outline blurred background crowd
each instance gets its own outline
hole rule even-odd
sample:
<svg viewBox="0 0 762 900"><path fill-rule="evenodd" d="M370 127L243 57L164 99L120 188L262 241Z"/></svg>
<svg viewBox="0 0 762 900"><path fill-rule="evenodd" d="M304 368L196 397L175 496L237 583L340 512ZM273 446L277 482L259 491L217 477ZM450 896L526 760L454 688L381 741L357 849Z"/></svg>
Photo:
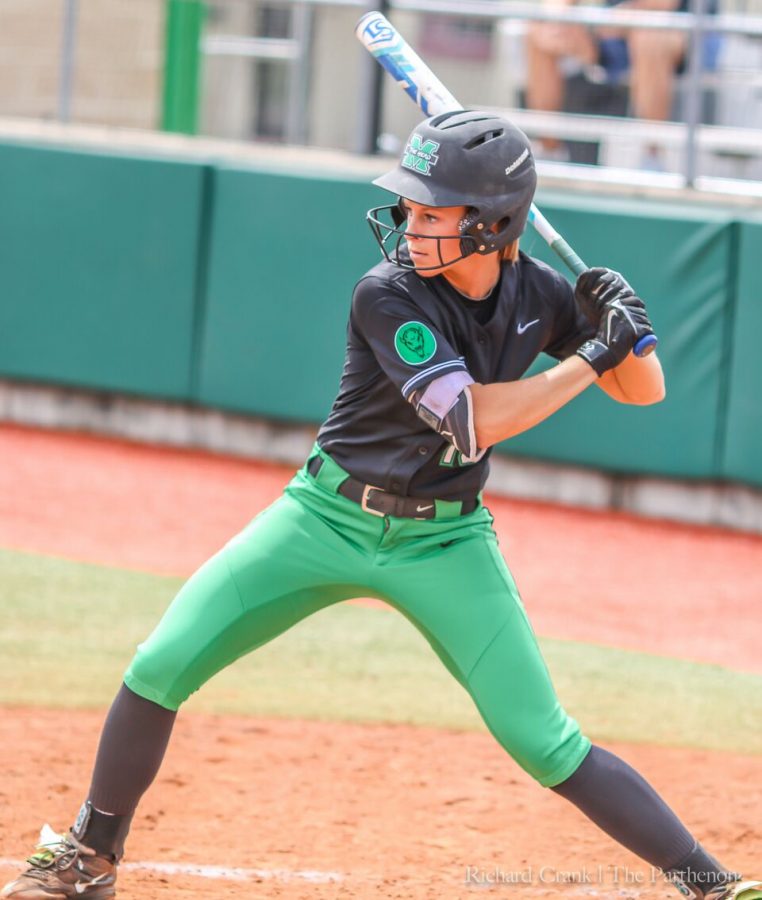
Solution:
<svg viewBox="0 0 762 900"><path fill-rule="evenodd" d="M731 179L743 186L762 178L762 0L628 0L578 4L570 0L523 2L516 0L378 0L390 17L463 104L506 109L534 140L538 157L550 166L598 165L603 179L647 181L671 178L698 185L702 179ZM306 2L247 0L3 0L0 20L0 115L180 132L251 142L291 143L365 153L394 152L419 115L390 79L383 79L354 37L354 24L369 5L361 0L313 0Z"/></svg>

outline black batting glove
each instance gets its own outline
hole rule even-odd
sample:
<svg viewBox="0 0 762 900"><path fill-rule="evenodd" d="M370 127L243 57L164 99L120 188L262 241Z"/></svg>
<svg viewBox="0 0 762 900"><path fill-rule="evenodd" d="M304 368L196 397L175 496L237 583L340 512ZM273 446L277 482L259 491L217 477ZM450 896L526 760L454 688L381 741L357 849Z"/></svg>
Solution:
<svg viewBox="0 0 762 900"><path fill-rule="evenodd" d="M577 279L574 296L579 307L591 323L597 326L600 321L603 310L607 303L617 300L643 308L643 303L623 276L612 269L598 267L585 270Z"/></svg>
<svg viewBox="0 0 762 900"><path fill-rule="evenodd" d="M634 294L631 298L617 298L603 305L597 332L594 338L587 341L576 351L596 372L599 376L622 363L640 338L654 331L643 304ZM632 300L639 301L633 304Z"/></svg>

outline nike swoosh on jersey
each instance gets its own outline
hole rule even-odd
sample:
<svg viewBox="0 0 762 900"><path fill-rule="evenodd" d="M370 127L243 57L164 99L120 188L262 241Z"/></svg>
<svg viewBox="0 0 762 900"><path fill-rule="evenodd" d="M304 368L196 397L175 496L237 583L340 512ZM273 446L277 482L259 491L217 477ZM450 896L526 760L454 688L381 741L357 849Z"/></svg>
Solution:
<svg viewBox="0 0 762 900"><path fill-rule="evenodd" d="M421 512L431 509L434 507L434 503L429 505L421 506L420 505L416 507L416 511Z"/></svg>
<svg viewBox="0 0 762 900"><path fill-rule="evenodd" d="M517 334L521 335L529 328L533 325L539 323L541 319L537 318L537 319L531 321L525 324L519 323L517 325Z"/></svg>

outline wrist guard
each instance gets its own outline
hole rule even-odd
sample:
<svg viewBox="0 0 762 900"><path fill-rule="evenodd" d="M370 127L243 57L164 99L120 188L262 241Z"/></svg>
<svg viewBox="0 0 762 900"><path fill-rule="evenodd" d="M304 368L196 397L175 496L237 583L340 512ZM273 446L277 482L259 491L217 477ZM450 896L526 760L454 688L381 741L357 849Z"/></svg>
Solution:
<svg viewBox="0 0 762 900"><path fill-rule="evenodd" d="M615 357L610 348L604 343L596 339L590 339L580 346L576 352L576 354L586 361L595 371L599 377L609 370L617 365L619 361Z"/></svg>

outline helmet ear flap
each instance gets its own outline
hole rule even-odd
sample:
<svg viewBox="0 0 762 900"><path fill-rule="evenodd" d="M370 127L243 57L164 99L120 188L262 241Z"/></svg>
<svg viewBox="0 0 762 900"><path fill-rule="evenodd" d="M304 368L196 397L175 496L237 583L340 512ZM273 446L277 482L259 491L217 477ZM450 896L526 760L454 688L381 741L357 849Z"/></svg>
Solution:
<svg viewBox="0 0 762 900"><path fill-rule="evenodd" d="M476 252L484 255L492 253L502 249L510 243L506 238L506 233L511 231L512 217L503 217L494 228L479 227L479 220L483 216L478 209L472 208L459 224L462 237L460 242L463 255L469 255Z"/></svg>

